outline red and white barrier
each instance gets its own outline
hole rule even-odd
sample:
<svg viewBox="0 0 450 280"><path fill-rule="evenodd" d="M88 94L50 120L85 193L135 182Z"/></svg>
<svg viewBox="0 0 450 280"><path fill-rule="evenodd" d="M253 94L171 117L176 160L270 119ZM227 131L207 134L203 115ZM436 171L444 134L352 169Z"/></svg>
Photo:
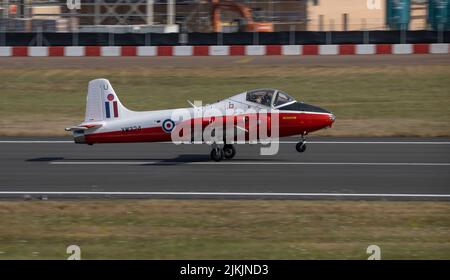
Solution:
<svg viewBox="0 0 450 280"><path fill-rule="evenodd" d="M70 46L30 47L24 46L0 47L0 56L5 57L31 57L62 56L72 57L91 56L117 57L120 56L242 56L256 56L279 55L289 56L308 55L362 55L385 54L449 54L449 44L439 44L367 44L345 45L241 45L219 46Z"/></svg>

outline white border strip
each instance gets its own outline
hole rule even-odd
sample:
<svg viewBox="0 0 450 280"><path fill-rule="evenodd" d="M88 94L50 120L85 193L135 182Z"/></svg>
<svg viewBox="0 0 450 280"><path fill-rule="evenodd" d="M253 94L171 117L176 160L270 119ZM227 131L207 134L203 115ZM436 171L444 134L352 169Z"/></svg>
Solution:
<svg viewBox="0 0 450 280"><path fill-rule="evenodd" d="M5 47L1 46L3 47L0 47L0 57L5 56L12 56L12 47L7 46Z"/></svg>
<svg viewBox="0 0 450 280"><path fill-rule="evenodd" d="M68 47L64 47L64 56L76 56L74 57L81 56L85 56L85 47L83 46L66 46Z"/></svg>
<svg viewBox="0 0 450 280"><path fill-rule="evenodd" d="M121 47L117 46L103 46L100 48L100 52L101 56L121 56Z"/></svg>
<svg viewBox="0 0 450 280"><path fill-rule="evenodd" d="M120 195L124 196L128 195L141 196L235 196L251 196L274 197L372 197L387 198L391 197L398 198L450 198L450 194L401 194L389 193L385 194L381 193L285 193L281 192L277 193L257 192L181 192L135 192L129 191L125 192L121 191L114 192L96 191L69 191L65 192L49 191L0 191L0 195L29 195L33 194L42 195Z"/></svg>
<svg viewBox="0 0 450 280"><path fill-rule="evenodd" d="M381 142L373 141L306 141L306 143L311 144L390 144L395 145L399 144L404 145L450 145L450 142L424 141L391 141L393 142L387 141L379 141ZM0 141L0 144L72 144L75 142L68 140L9 140ZM280 141L277 143L284 144L295 144L299 141ZM153 142L156 143L172 144L172 142ZM151 142L142 142L145 143L153 143ZM120 144L119 142L115 144Z"/></svg>
<svg viewBox="0 0 450 280"><path fill-rule="evenodd" d="M12 140L6 140L4 141L0 141L0 144L48 144L46 143L55 144L59 144L64 143L62 144L74 143L74 141L65 141L47 140L41 140L43 141L37 140L16 140L18 141Z"/></svg>
<svg viewBox="0 0 450 280"><path fill-rule="evenodd" d="M193 54L193 47L191 46L174 46L173 49L173 56L192 56Z"/></svg>
<svg viewBox="0 0 450 280"><path fill-rule="evenodd" d="M252 56L266 55L266 47L263 45L247 45L245 48L245 55Z"/></svg>
<svg viewBox="0 0 450 280"><path fill-rule="evenodd" d="M36 46L34 47L28 47L28 55L34 57L45 57L49 56L48 49L48 47L40 47Z"/></svg>
<svg viewBox="0 0 450 280"><path fill-rule="evenodd" d="M155 46L138 46L136 50L136 56L156 56L157 54L157 50Z"/></svg>
<svg viewBox="0 0 450 280"><path fill-rule="evenodd" d="M394 44L392 48L392 53L395 54L412 54L413 52L413 46L410 44Z"/></svg>
<svg viewBox="0 0 450 280"><path fill-rule="evenodd" d="M209 49L209 53L208 51L209 56L228 56L230 52L229 51L229 46L211 46L207 49Z"/></svg>
<svg viewBox="0 0 450 280"><path fill-rule="evenodd" d="M424 43L426 44L388 44L391 50L388 54L414 54L420 51L415 50L415 45L421 45L428 46L427 53L432 54L448 54L450 51L450 44L446 43L432 44ZM340 47L346 45L324 45L315 45L318 49L317 55L345 55ZM244 45L244 55L251 56L261 56L268 55L268 46L264 45ZM125 46L97 46L100 50L100 56L107 57L117 57L122 56L122 51ZM225 56L230 55L230 46L224 45L216 46L202 45L202 47L207 47L208 51L207 55L212 56ZM130 46L136 48L136 56L167 56L158 54L159 46ZM355 54L360 55L373 55L377 54L377 45L373 44L355 44ZM169 56L194 56L194 46L167 46L173 51ZM82 46L63 46L64 55L69 57L86 56L86 47ZM19 48L26 48L28 56L33 57L38 57L49 56L49 47L42 47L32 46L28 47L24 46ZM280 55L303 55L303 49L305 45L278 45L282 47ZM14 55L15 46L5 46L0 48L0 56L20 56L20 54Z"/></svg>
<svg viewBox="0 0 450 280"><path fill-rule="evenodd" d="M430 46L429 53L434 54L446 54L450 52L450 44L446 44L438 43L436 44L430 44Z"/></svg>
<svg viewBox="0 0 450 280"><path fill-rule="evenodd" d="M396 144L417 145L450 145L450 142L444 142L422 141L424 142L418 141L401 141L397 142L383 141L378 142L376 141L306 141L306 143L310 144ZM295 144L299 142L297 141L281 141L278 143L285 144Z"/></svg>
<svg viewBox="0 0 450 280"><path fill-rule="evenodd" d="M355 46L357 47L356 48L355 53L358 55L371 55L376 54L376 46L373 44L359 44Z"/></svg>
<svg viewBox="0 0 450 280"><path fill-rule="evenodd" d="M353 166L357 165L366 166L450 166L450 163L400 163L378 162L274 162L252 161L225 161L213 163L209 161L189 162L165 161L88 161L52 161L48 164L55 165L152 165L216 165L333 165L346 166L350 165Z"/></svg>
<svg viewBox="0 0 450 280"><path fill-rule="evenodd" d="M302 46L300 45L282 45L281 54L284 55L301 55L302 53Z"/></svg>
<svg viewBox="0 0 450 280"><path fill-rule="evenodd" d="M338 55L339 53L339 45L319 45L319 55Z"/></svg>

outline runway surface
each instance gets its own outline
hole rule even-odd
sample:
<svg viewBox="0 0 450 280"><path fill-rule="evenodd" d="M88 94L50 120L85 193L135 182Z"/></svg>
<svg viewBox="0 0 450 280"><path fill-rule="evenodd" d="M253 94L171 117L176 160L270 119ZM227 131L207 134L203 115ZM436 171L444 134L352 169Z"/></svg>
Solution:
<svg viewBox="0 0 450 280"><path fill-rule="evenodd" d="M295 151L295 138L283 138L278 155L261 157L259 145L238 145L236 158L218 163L209 160L210 147L205 145L176 145L169 143L108 144L90 146L74 144L67 138L0 138L0 198L19 198L27 195L53 197L94 197L209 198L230 198L347 199L429 199L450 200L450 138L330 138L311 138L306 152L301 155Z"/></svg>

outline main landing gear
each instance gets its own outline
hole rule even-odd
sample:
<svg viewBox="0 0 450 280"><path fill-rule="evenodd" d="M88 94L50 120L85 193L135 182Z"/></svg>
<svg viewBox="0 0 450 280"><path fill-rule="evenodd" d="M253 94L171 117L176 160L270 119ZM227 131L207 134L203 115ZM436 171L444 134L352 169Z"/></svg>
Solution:
<svg viewBox="0 0 450 280"><path fill-rule="evenodd" d="M302 134L300 142L296 144L296 148L297 152L301 153L305 152L306 148L306 142L304 137Z"/></svg>
<svg viewBox="0 0 450 280"><path fill-rule="evenodd" d="M221 161L223 159L232 159L236 154L236 150L233 145L229 144L225 144L221 149L217 144L213 144L212 146L212 150L210 155L212 160L216 161L217 162Z"/></svg>

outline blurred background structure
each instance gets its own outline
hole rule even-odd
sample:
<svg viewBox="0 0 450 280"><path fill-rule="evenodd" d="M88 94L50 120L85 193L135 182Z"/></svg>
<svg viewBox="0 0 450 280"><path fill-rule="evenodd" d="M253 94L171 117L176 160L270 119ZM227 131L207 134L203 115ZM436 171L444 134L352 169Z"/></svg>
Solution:
<svg viewBox="0 0 450 280"><path fill-rule="evenodd" d="M254 45L353 44L422 43L442 43L450 41L450 0L256 0L0 0L0 46L36 46L101 45L105 46L130 45Z"/></svg>
<svg viewBox="0 0 450 280"><path fill-rule="evenodd" d="M383 30L439 30L448 30L450 26L450 0L280 0L129 0L0 0L0 31L17 32L31 32L35 31L52 32L94 32L133 33L210 32L239 32L322 31Z"/></svg>

